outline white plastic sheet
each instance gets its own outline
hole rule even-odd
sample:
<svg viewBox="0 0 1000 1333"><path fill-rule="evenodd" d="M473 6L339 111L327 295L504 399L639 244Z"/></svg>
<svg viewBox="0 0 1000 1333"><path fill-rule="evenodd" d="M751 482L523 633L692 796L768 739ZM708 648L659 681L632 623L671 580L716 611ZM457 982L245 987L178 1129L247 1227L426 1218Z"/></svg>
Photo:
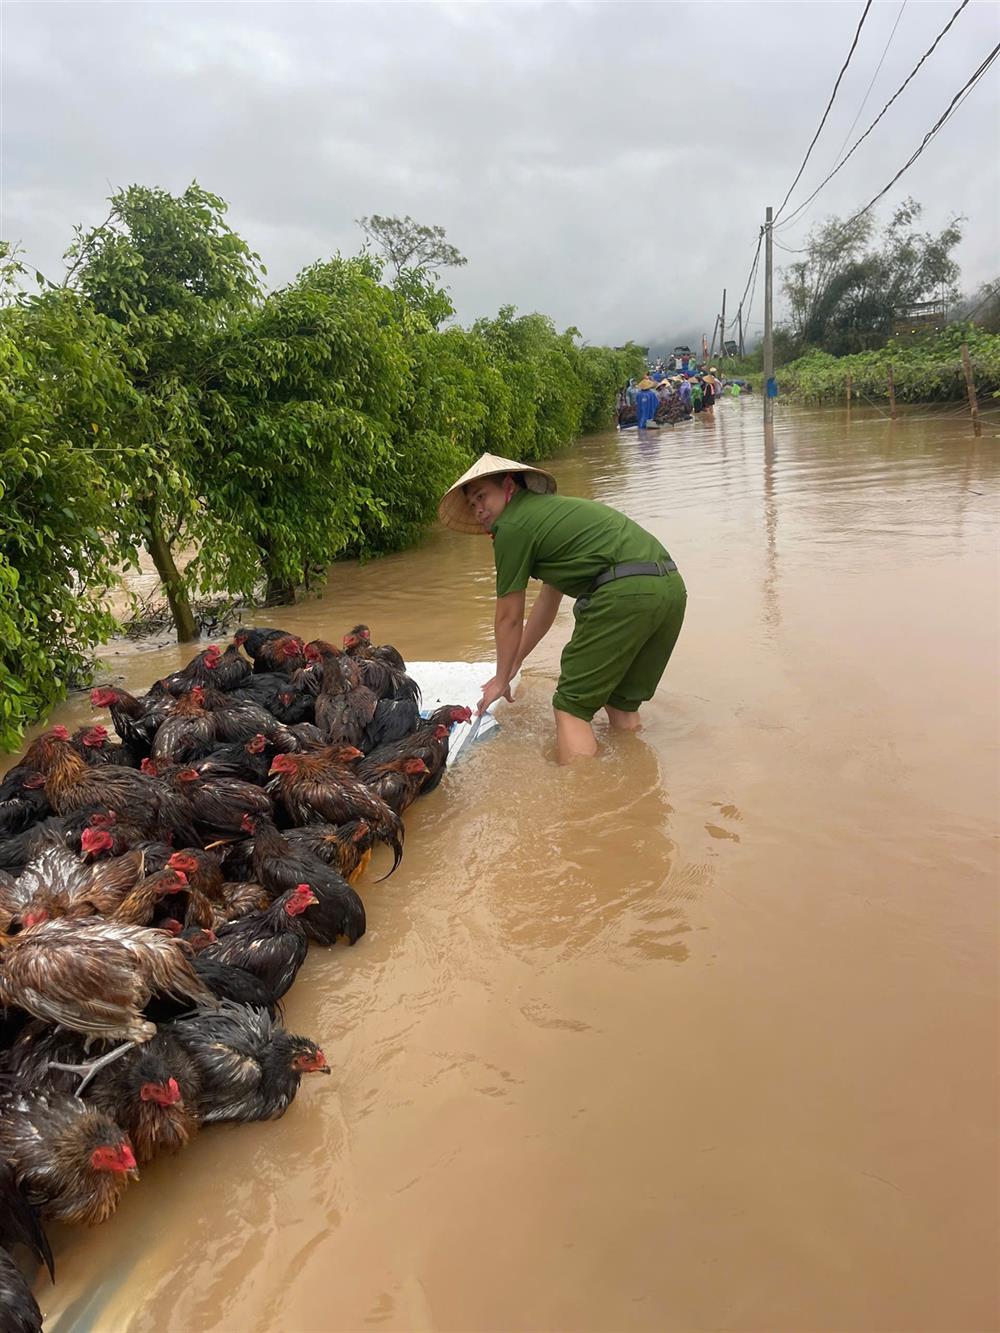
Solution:
<svg viewBox="0 0 1000 1333"><path fill-rule="evenodd" d="M427 715L443 704L465 705L472 709L474 715L471 723L455 725L450 738L448 765L454 764L469 748L494 734L499 725L493 714L495 703L480 720L475 715L475 710L482 695L482 687L495 673L495 662L408 662L407 671L419 684L421 691L421 710Z"/></svg>

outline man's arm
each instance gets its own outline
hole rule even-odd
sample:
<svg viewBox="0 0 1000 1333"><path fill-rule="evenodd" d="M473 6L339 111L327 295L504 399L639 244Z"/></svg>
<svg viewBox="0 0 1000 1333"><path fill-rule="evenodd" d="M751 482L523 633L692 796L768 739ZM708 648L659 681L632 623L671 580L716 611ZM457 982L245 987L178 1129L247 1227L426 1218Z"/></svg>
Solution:
<svg viewBox="0 0 1000 1333"><path fill-rule="evenodd" d="M497 699L508 693L511 678L515 672L515 664L522 638L525 598L526 593L522 590L497 598L494 625L495 633L497 669L495 677L486 684L477 711L481 714Z"/></svg>
<svg viewBox="0 0 1000 1333"><path fill-rule="evenodd" d="M524 627L518 651L511 674L512 678L516 674L523 662L552 627L562 599L563 594L554 586L543 583Z"/></svg>

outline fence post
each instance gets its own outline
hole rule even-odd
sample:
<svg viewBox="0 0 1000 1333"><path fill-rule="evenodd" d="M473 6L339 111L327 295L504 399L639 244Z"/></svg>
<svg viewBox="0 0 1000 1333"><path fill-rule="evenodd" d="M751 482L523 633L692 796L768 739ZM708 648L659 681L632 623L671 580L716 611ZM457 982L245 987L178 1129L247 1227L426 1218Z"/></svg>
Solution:
<svg viewBox="0 0 1000 1333"><path fill-rule="evenodd" d="M895 420L897 415L894 385L893 369L891 363L887 366L888 389L888 393L890 405L890 418Z"/></svg>
<svg viewBox="0 0 1000 1333"><path fill-rule="evenodd" d="M963 342L961 346L961 353L973 427L975 437L981 437L982 429L979 417L976 392L973 377L969 350L967 342Z"/></svg>
<svg viewBox="0 0 1000 1333"><path fill-rule="evenodd" d="M851 415L852 391L852 375L850 369L847 373L846 388L847 419L850 423Z"/></svg>

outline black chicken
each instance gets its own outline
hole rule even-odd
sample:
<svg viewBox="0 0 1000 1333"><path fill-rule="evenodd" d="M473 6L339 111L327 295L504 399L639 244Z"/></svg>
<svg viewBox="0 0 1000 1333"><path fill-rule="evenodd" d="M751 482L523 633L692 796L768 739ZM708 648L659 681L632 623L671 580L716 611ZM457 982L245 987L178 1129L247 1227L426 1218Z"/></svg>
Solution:
<svg viewBox="0 0 1000 1333"><path fill-rule="evenodd" d="M422 721L417 703L411 699L381 698L377 703L374 714L360 743L360 748L367 754L380 746L397 742L418 729Z"/></svg>
<svg viewBox="0 0 1000 1333"><path fill-rule="evenodd" d="M48 1241L37 1217L18 1187L13 1169L7 1162L0 1162L0 1271L0 1329L5 1333L42 1333L42 1317L29 1285L9 1253L15 1245L24 1245L48 1270L54 1281L54 1263Z"/></svg>
<svg viewBox="0 0 1000 1333"><path fill-rule="evenodd" d="M91 727L81 727L70 737L70 743L83 760L90 766L97 767L107 764L115 764L138 768L138 763L124 745L114 744L109 741L107 728L99 724Z"/></svg>
<svg viewBox="0 0 1000 1333"><path fill-rule="evenodd" d="M23 831L52 813L44 790L45 776L34 769L22 764L10 769L0 782L0 839L4 839Z"/></svg>
<svg viewBox="0 0 1000 1333"><path fill-rule="evenodd" d="M189 844L207 843L218 837L239 833L244 815L271 814L273 809L270 798L261 788L236 778L218 777L202 777L195 768L184 768L171 773L166 780L174 792L186 802L197 836L188 840Z"/></svg>
<svg viewBox="0 0 1000 1333"><path fill-rule="evenodd" d="M142 1165L160 1152L176 1152L196 1133L200 1123L197 1111L199 1085L195 1068L167 1026L146 1044L133 1048L98 1072L83 1094L86 1102L102 1111L128 1133L137 1162ZM74 1092L78 1078L58 1065L78 1066L87 1059L86 1043L80 1037L34 1021L22 1032L5 1057L5 1068L16 1078L19 1088L66 1093Z"/></svg>
<svg viewBox="0 0 1000 1333"><path fill-rule="evenodd" d="M319 943L329 945L344 935L352 945L365 933L366 923L364 906L359 896L339 873L303 847L294 848L269 819L247 820L246 830L253 835L253 866L256 879L273 895L283 894L302 884L307 885L317 900L304 914L303 921L307 934Z"/></svg>
<svg viewBox="0 0 1000 1333"><path fill-rule="evenodd" d="M266 1120L281 1117L296 1095L303 1072L331 1073L322 1051L308 1038L290 1034L263 1009L226 1003L213 1010L204 1010L172 1024L172 1033L193 1061L201 1082L200 1111L204 1122Z"/></svg>
<svg viewBox="0 0 1000 1333"><path fill-rule="evenodd" d="M267 782L270 759L266 752L268 748L267 738L258 732L249 741L206 747L206 753L193 755L188 763L203 777L233 777L261 786Z"/></svg>
<svg viewBox="0 0 1000 1333"><path fill-rule="evenodd" d="M210 945L199 954L199 958L216 960L242 968L260 979L276 999L282 997L291 986L307 954L308 942L301 916L318 898L306 884L299 884L276 900L266 911L229 922L217 928L217 943Z"/></svg>
<svg viewBox="0 0 1000 1333"><path fill-rule="evenodd" d="M152 741L159 727L173 711L174 699L168 696L137 698L121 688L112 686L99 686L91 690L90 696L93 707L100 709L109 709L114 727L130 757L131 763L137 766L141 760L149 755Z"/></svg>
<svg viewBox="0 0 1000 1333"><path fill-rule="evenodd" d="M198 953L191 961L191 968L209 993L219 1000L262 1008L275 1015L280 1013L280 1001L272 993L264 981L241 968ZM191 1003L158 996L145 1007L145 1017L158 1024L165 1024L193 1012Z"/></svg>
<svg viewBox="0 0 1000 1333"><path fill-rule="evenodd" d="M20 832L5 839L0 836L0 870L18 874L28 865L42 845L57 837L61 838L71 850L80 851L80 840L84 831L89 825L94 813L92 809L85 808L66 815L50 815L36 823L31 824Z"/></svg>

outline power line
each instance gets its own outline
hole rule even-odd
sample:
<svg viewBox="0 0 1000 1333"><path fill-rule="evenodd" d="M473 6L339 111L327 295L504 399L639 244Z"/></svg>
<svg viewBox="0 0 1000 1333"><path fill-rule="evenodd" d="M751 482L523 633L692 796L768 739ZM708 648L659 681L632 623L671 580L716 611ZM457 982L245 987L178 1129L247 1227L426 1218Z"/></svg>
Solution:
<svg viewBox="0 0 1000 1333"><path fill-rule="evenodd" d="M905 172L918 158L976 84L1000 54L1000 43L998 43L966 83L953 98L948 107L938 120L926 134L918 147L894 176L867 204L848 219L842 226L843 231L872 208L874 204L887 193Z"/></svg>
<svg viewBox="0 0 1000 1333"><path fill-rule="evenodd" d="M907 4L909 0L902 0L900 7L879 61L876 67L857 112L834 158L834 164L838 163L845 147L864 109L892 42Z"/></svg>
<svg viewBox="0 0 1000 1333"><path fill-rule="evenodd" d="M737 309L736 321L742 325L742 317L748 289L750 289L751 281L755 281L761 246L764 238L764 227L761 227L744 291Z"/></svg>
<svg viewBox="0 0 1000 1333"><path fill-rule="evenodd" d="M752 311L757 279L757 263L755 262L752 276L753 278L753 283L750 294L749 301L747 305L747 315ZM759 250L758 252L758 259L759 257Z"/></svg>
<svg viewBox="0 0 1000 1333"><path fill-rule="evenodd" d="M830 173L816 188L811 195L790 214L781 225L784 228L791 224L803 211L832 178L840 171L861 144L871 133L893 104L912 80L921 67L953 25L959 15L971 0L962 0L944 27L904 81L842 160L838 162Z"/></svg>
<svg viewBox="0 0 1000 1333"><path fill-rule="evenodd" d="M872 0L866 0L866 4L853 39L848 55L838 75L831 95L818 128L811 142L800 167L785 197L775 215L775 221L779 218L793 191L802 175L814 147L825 124L843 77L847 69L857 45L861 31L872 4Z"/></svg>
<svg viewBox="0 0 1000 1333"><path fill-rule="evenodd" d="M756 247L744 291L738 307L738 314L742 311L747 292L749 289L751 280L756 270L759 259L760 250L763 240L764 232L764 228L761 227Z"/></svg>

